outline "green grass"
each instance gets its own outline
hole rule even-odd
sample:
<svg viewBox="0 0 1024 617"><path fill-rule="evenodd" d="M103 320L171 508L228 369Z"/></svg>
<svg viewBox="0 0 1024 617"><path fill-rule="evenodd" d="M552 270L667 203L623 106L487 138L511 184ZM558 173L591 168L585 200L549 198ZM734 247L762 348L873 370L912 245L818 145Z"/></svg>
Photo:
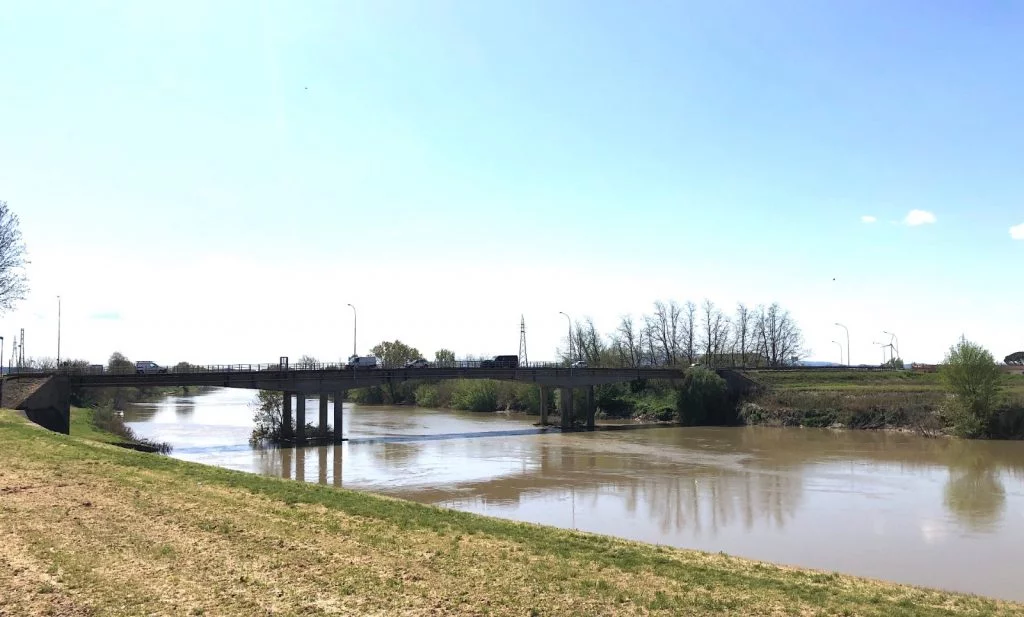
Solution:
<svg viewBox="0 0 1024 617"><path fill-rule="evenodd" d="M821 572L780 567L722 555L673 549L600 536L501 520L340 489L235 472L117 448L80 437L48 433L5 411L0 414L0 590L0 614L279 614L678 615L1014 615L1024 610L1020 605Z"/></svg>
<svg viewBox="0 0 1024 617"><path fill-rule="evenodd" d="M937 373L922 373L911 371L825 371L818 370L796 371L753 371L745 372L750 377L776 391L823 390L838 390L854 392L941 392L944 388ZM1024 394L1024 376L1006 374L1003 379L1003 386L1008 395Z"/></svg>
<svg viewBox="0 0 1024 617"><path fill-rule="evenodd" d="M96 426L94 421L95 415L95 411L90 408L72 408L70 420L70 435L98 442L117 444L115 443L125 443L127 440L122 436L103 430Z"/></svg>

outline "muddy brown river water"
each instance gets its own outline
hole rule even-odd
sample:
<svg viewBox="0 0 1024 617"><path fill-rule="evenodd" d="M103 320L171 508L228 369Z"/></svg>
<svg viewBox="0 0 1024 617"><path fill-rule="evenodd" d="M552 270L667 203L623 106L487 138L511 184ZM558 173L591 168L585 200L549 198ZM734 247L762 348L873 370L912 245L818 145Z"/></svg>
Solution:
<svg viewBox="0 0 1024 617"><path fill-rule="evenodd" d="M569 434L536 429L534 417L401 407L344 405L346 444L296 449L254 449L248 446L254 391L224 390L136 405L124 413L138 434L171 443L176 458L229 468L385 494L493 516L595 532L645 541L1023 601L1024 547L1024 442L937 440L895 433L787 428L666 428ZM315 416L317 401L306 403Z"/></svg>

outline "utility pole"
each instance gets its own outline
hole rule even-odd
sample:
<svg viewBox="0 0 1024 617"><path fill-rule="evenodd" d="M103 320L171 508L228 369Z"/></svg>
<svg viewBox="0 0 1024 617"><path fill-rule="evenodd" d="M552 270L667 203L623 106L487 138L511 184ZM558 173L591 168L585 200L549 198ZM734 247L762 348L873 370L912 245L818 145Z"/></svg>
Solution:
<svg viewBox="0 0 1024 617"><path fill-rule="evenodd" d="M57 295L58 303L58 318L57 341L57 369L60 370L61 348L61 296Z"/></svg>
<svg viewBox="0 0 1024 617"><path fill-rule="evenodd" d="M526 340L525 318L521 314L521 330L519 354L519 367L526 367L528 363Z"/></svg>

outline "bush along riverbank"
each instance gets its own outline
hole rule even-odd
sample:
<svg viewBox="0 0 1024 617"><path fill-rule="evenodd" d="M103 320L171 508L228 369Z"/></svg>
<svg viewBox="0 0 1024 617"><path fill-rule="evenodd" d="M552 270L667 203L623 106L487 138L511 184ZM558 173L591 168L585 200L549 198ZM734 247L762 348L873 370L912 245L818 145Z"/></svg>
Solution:
<svg viewBox="0 0 1024 617"><path fill-rule="evenodd" d="M765 563L486 517L326 486L255 475L129 451L82 438L43 431L12 413L0 410L0 538L0 615L186 615L321 614L426 615L486 614L496 616L624 615L681 616L723 614L741 617L768 615L954 616L1010 616L1024 612L1021 604Z"/></svg>

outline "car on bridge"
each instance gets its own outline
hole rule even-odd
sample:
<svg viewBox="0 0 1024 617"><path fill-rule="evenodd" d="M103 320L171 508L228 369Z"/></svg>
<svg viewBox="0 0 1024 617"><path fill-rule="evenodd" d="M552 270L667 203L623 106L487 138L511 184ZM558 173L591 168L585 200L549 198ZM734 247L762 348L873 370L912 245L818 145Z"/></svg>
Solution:
<svg viewBox="0 0 1024 617"><path fill-rule="evenodd" d="M168 369L157 364L157 363L150 361L137 361L135 366L137 374L150 374L167 373Z"/></svg>
<svg viewBox="0 0 1024 617"><path fill-rule="evenodd" d="M376 368L379 366L377 357L373 356L360 356L354 355L348 358L348 364L350 368Z"/></svg>
<svg viewBox="0 0 1024 617"><path fill-rule="evenodd" d="M421 357L417 359L409 360L404 364L404 368L425 368L429 367L429 362Z"/></svg>
<svg viewBox="0 0 1024 617"><path fill-rule="evenodd" d="M484 360L480 363L480 368L517 368L519 364L519 358L515 355L499 355L492 358L494 359Z"/></svg>

